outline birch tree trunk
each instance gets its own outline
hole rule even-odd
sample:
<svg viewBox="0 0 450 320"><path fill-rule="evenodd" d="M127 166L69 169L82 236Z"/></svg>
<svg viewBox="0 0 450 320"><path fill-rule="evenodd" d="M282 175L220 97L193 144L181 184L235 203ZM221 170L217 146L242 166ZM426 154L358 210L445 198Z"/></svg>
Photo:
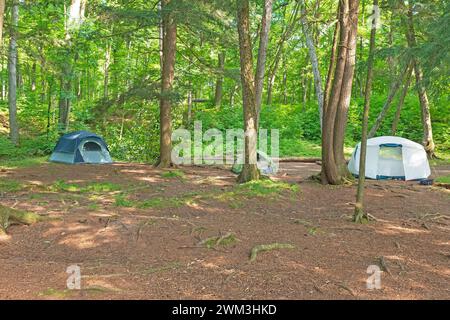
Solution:
<svg viewBox="0 0 450 320"><path fill-rule="evenodd" d="M71 105L73 94L72 82L73 74L73 65L72 67L73 59L72 44L71 42L73 33L80 27L84 19L85 8L87 0L71 0L71 4L69 8L69 13L66 24L65 43L65 49L66 59L63 63L62 68L59 104L59 127L60 131L65 132L69 129L69 124Z"/></svg>
<svg viewBox="0 0 450 320"><path fill-rule="evenodd" d="M320 126L322 129L323 113L323 105L324 101L321 77L319 67L316 49L311 34L306 17L306 13L305 4L303 0L302 2L301 9L301 13L300 17L303 28L303 31L308 49L309 56L312 68L314 79L314 83L316 92L316 96L318 101L318 109L320 117Z"/></svg>
<svg viewBox="0 0 450 320"><path fill-rule="evenodd" d="M11 24L11 30L9 47L8 62L8 75L9 79L8 92L9 121L10 131L9 136L13 144L18 145L19 143L19 130L17 118L17 48L17 32L19 16L19 1L17 0L12 1Z"/></svg>
<svg viewBox="0 0 450 320"><path fill-rule="evenodd" d="M264 8L261 26L260 39L257 62L255 80L255 99L257 118L256 123L258 128L262 101L262 97L264 81L268 42L272 16L272 12L273 0L264 0Z"/></svg>

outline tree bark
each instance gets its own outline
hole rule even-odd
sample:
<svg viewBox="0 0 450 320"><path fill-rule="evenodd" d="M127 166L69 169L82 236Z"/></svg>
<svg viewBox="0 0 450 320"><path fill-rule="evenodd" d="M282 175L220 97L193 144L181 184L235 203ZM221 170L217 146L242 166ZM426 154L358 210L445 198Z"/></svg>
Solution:
<svg viewBox="0 0 450 320"><path fill-rule="evenodd" d="M333 36L333 42L331 51L329 67L328 69L325 87L324 91L323 114L324 114L327 107L331 92L334 74L334 71L336 62L336 58L338 47L339 38L340 30L340 22L336 23L336 24ZM339 18L339 13L338 15L338 20Z"/></svg>
<svg viewBox="0 0 450 320"><path fill-rule="evenodd" d="M301 13L300 17L303 28L303 32L304 34L312 68L314 79L314 83L316 92L316 96L318 101L318 109L320 117L320 125L322 129L323 113L323 106L324 100L323 96L322 83L319 67L317 55L315 45L311 35L306 17L306 12L304 0L303 0L301 7Z"/></svg>
<svg viewBox="0 0 450 320"><path fill-rule="evenodd" d="M0 47L2 46L3 42L3 24L4 20L5 6L5 0L0 0Z"/></svg>
<svg viewBox="0 0 450 320"><path fill-rule="evenodd" d="M343 150L346 125L353 81L356 51L356 40L358 16L358 9L359 1L342 0L339 3L338 13L339 17L339 43L330 98L325 109L322 132L322 171L321 173L322 183L341 184L345 182L345 178L350 175L347 168Z"/></svg>
<svg viewBox="0 0 450 320"><path fill-rule="evenodd" d="M157 166L162 168L171 166L172 164L171 158L172 142L171 138L172 130L171 123L172 119L171 112L171 93L173 86L176 51L176 45L177 27L174 15L172 12L164 12L166 7L170 4L172 0L162 0L163 24L164 31L163 44L163 58L162 81L160 103L160 154Z"/></svg>
<svg viewBox="0 0 450 320"><path fill-rule="evenodd" d="M347 54L348 30L349 21L348 17L349 11L349 0L343 0L339 2L339 40L338 51L336 56L337 60L334 65L335 67L330 97L324 115L322 133L322 183L341 184L342 180L339 174L335 159L333 148L334 146L334 127L338 103L340 97Z"/></svg>
<svg viewBox="0 0 450 320"><path fill-rule="evenodd" d="M349 16L347 52L343 77L342 86L340 94L339 102L337 106L337 110L334 127L334 137L333 146L335 162L340 176L343 177L350 177L351 175L348 169L344 154L344 148L345 132L347 124L349 106L352 95L352 89L355 67L356 56L357 38L358 12L359 0L353 0L349 2Z"/></svg>
<svg viewBox="0 0 450 320"><path fill-rule="evenodd" d="M12 2L11 25L11 30L9 47L8 64L8 74L9 78L8 95L9 119L9 123L10 129L9 136L13 144L18 145L19 143L19 128L17 118L17 48L17 32L19 16L19 0L15 0Z"/></svg>
<svg viewBox="0 0 450 320"><path fill-rule="evenodd" d="M219 74L218 74L216 82L215 91L214 103L216 107L220 107L222 102L223 92L223 83L224 75L223 77L225 62L225 52L223 51L218 54L218 70Z"/></svg>
<svg viewBox="0 0 450 320"><path fill-rule="evenodd" d="M367 75L365 90L364 109L363 114L361 143L360 148L359 171L358 183L355 208L353 219L356 223L362 223L368 220L368 216L364 211L364 193L365 175L366 161L367 141L368 121L370 106L370 101L372 89L373 71L376 34L376 22L373 18L370 40ZM378 6L378 0L373 0L373 6Z"/></svg>
<svg viewBox="0 0 450 320"><path fill-rule="evenodd" d="M391 132L392 135L395 136L400 118L401 112L404 102L406 96L411 82L413 68L411 64L409 69L407 73L407 77L401 94L399 100L394 118L393 120Z"/></svg>
<svg viewBox="0 0 450 320"><path fill-rule="evenodd" d="M111 61L111 46L112 46L111 42L108 41L105 52L104 72L104 85L103 96L106 100L108 98L109 94L109 72Z"/></svg>
<svg viewBox="0 0 450 320"><path fill-rule="evenodd" d="M434 157L435 144L433 138L430 108L425 85L423 77L423 72L419 60L415 57L413 57L413 64L416 81L416 85L420 103L421 107L421 111L423 130L423 139L422 143L430 159ZM412 5L413 4L409 3L407 18L407 39L409 48L415 48L417 45L416 37L414 27L413 15L412 10Z"/></svg>
<svg viewBox="0 0 450 320"><path fill-rule="evenodd" d="M243 168L238 178L239 183L244 183L253 180L259 179L260 174L257 165L257 134L256 119L255 88L253 68L252 57L252 47L250 35L249 4L249 0L237 0L237 24L239 37L240 59L241 78L242 86L244 125L245 134L244 151L244 161Z"/></svg>
<svg viewBox="0 0 450 320"><path fill-rule="evenodd" d="M272 13L273 0L264 0L264 7L261 28L257 62L255 80L255 99L257 118L256 122L258 128L262 101L263 86L264 82L265 68L269 35L271 25Z"/></svg>

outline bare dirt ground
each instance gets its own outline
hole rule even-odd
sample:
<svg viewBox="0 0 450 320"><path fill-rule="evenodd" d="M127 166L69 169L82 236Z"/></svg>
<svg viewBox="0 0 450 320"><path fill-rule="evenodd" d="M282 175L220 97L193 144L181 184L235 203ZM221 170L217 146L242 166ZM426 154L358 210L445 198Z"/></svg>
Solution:
<svg viewBox="0 0 450 320"><path fill-rule="evenodd" d="M69 165L49 164L0 172L1 181L15 181L16 186L0 193L1 205L61 218L28 226L14 225L8 229L8 236L0 242L0 298L7 299L423 299L450 299L450 219L449 191L419 184L415 182L384 181L369 181L366 193L367 210L378 220L361 226L350 222L356 186L333 187L320 185L306 178L320 170L317 164L297 163L281 163L282 170L276 179L297 185L299 190L254 196L236 191L235 176L229 171L211 168L183 167L184 177L165 177L162 171L140 164L88 165ZM67 266L80 265L82 290L66 290ZM378 265L381 270L381 290L368 290L366 286L368 265ZM254 262L248 259L253 246L272 243L291 244L295 248L259 252ZM204 239L232 235L232 241L207 248ZM69 185L86 186L102 184L111 187L76 189ZM433 169L434 174L449 174L448 166Z"/></svg>

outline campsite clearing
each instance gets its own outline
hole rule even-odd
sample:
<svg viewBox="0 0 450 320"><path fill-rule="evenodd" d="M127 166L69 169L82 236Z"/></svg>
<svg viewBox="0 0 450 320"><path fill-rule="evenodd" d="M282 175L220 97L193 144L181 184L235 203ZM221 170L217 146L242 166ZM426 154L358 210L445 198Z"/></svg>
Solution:
<svg viewBox="0 0 450 320"><path fill-rule="evenodd" d="M84 165L44 164L27 168L2 169L0 189L1 205L59 218L30 225L12 225L0 243L0 297L4 299L203 299L207 298L240 299L328 299L423 299L450 298L450 223L449 194L447 189L420 185L416 182L388 181L367 181L367 211L378 219L364 226L350 223L356 186L323 186L306 179L321 169L317 164L297 163L280 163L281 171L274 180L241 185L235 184L235 175L226 170L202 167L181 167L173 174L143 164ZM366 290L367 267L377 265L382 269L380 290ZM68 267L75 264L81 267L81 290L69 290L66 286ZM260 251L255 261L250 261L250 252L257 246L269 246L278 243L274 250ZM433 175L448 176L450 166L432 167Z"/></svg>

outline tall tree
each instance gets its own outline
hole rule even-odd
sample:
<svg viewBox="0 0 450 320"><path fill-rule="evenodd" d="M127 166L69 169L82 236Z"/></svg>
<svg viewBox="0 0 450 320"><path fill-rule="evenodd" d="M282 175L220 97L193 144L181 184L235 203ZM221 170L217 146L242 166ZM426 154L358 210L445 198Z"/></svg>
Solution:
<svg viewBox="0 0 450 320"><path fill-rule="evenodd" d="M10 130L9 135L11 140L15 145L19 145L19 128L17 118L17 64L18 60L17 43L18 26L19 14L19 0L14 0L12 3L11 22L10 41L9 45L8 64L8 74L9 78L8 95L9 117L9 122Z"/></svg>
<svg viewBox="0 0 450 320"><path fill-rule="evenodd" d="M431 121L431 116L429 102L424 81L423 72L420 62L417 57L413 57L413 63L414 71L416 79L416 86L419 98L421 109L422 120L423 130L423 139L422 143L430 159L434 157L435 144L433 139L433 135ZM413 16L413 8L412 3L409 2L406 22L407 26L407 31L406 35L409 48L413 49L417 47L417 43L414 25Z"/></svg>
<svg viewBox="0 0 450 320"><path fill-rule="evenodd" d="M160 155L156 166L163 168L170 167L172 164L171 158L172 144L171 133L172 135L172 128L171 124L172 118L172 92L174 77L176 50L177 26L175 18L175 14L170 6L173 2L173 0L162 0L161 4L162 10L163 37L163 41L162 45L163 49L163 55L162 59L163 64L161 78L160 113Z"/></svg>
<svg viewBox="0 0 450 320"><path fill-rule="evenodd" d="M369 55L367 65L367 76L365 88L364 110L363 112L362 129L359 165L359 172L357 192L354 216L353 218L355 222L360 223L368 220L368 216L364 209L364 190L366 167L367 140L368 122L370 106L370 101L372 90L373 71L375 48L376 34L377 22L375 17L372 17L372 25L370 38ZM373 0L374 9L378 4L378 0Z"/></svg>
<svg viewBox="0 0 450 320"><path fill-rule="evenodd" d="M255 99L257 118L256 122L258 128L262 101L262 97L264 81L266 60L267 56L267 51L272 15L273 0L265 0L263 14L261 23L260 40L259 45L255 79Z"/></svg>
<svg viewBox="0 0 450 320"><path fill-rule="evenodd" d="M372 127L369 132L368 137L371 138L374 136L381 125L382 122L388 113L388 112L396 94L409 70L409 62L407 62L398 78L397 78L391 86L390 89L387 99L384 104Z"/></svg>
<svg viewBox="0 0 450 320"><path fill-rule="evenodd" d="M353 79L356 50L356 41L359 1L343 0L339 2L339 48L336 56L337 60L334 66L331 94L324 111L322 134L322 183L341 184L345 181L345 176L349 175L344 156L344 140Z"/></svg>
<svg viewBox="0 0 450 320"><path fill-rule="evenodd" d="M411 64L408 71L406 80L397 105L396 111L392 124L391 134L394 136L396 135L398 124L400 120L401 111L409 88L412 76L412 66Z"/></svg>
<svg viewBox="0 0 450 320"><path fill-rule="evenodd" d="M2 46L3 42L3 24L4 20L5 6L5 0L0 0L0 47Z"/></svg>
<svg viewBox="0 0 450 320"><path fill-rule="evenodd" d="M83 21L84 18L85 8L87 0L71 0L71 4L69 8L69 13L67 18L65 34L65 45L64 52L65 56L62 63L61 88L59 102L59 129L62 131L67 131L69 127L69 123L71 106L71 102L73 94L72 80L73 76L73 63L74 55L72 45L72 38L74 33L79 27Z"/></svg>
<svg viewBox="0 0 450 320"><path fill-rule="evenodd" d="M239 38L240 60L241 79L242 85L243 108L245 136L244 149L244 161L243 168L237 180L242 183L254 180L259 179L260 173L257 167L257 128L256 124L257 116L256 112L255 93L252 52L252 46L250 34L249 0L237 0L237 23Z"/></svg>
<svg viewBox="0 0 450 320"><path fill-rule="evenodd" d="M308 51L313 72L315 89L316 91L316 95L318 102L318 108L320 119L320 125L322 129L323 111L324 95L322 87L322 83L319 66L318 59L314 42L311 35L306 16L306 11L305 4L304 0L302 0L301 9L301 21Z"/></svg>
<svg viewBox="0 0 450 320"><path fill-rule="evenodd" d="M225 51L221 51L218 55L218 74L216 82L215 90L214 103L216 107L220 107L222 102L223 92L223 82L224 76L223 76L225 64Z"/></svg>

